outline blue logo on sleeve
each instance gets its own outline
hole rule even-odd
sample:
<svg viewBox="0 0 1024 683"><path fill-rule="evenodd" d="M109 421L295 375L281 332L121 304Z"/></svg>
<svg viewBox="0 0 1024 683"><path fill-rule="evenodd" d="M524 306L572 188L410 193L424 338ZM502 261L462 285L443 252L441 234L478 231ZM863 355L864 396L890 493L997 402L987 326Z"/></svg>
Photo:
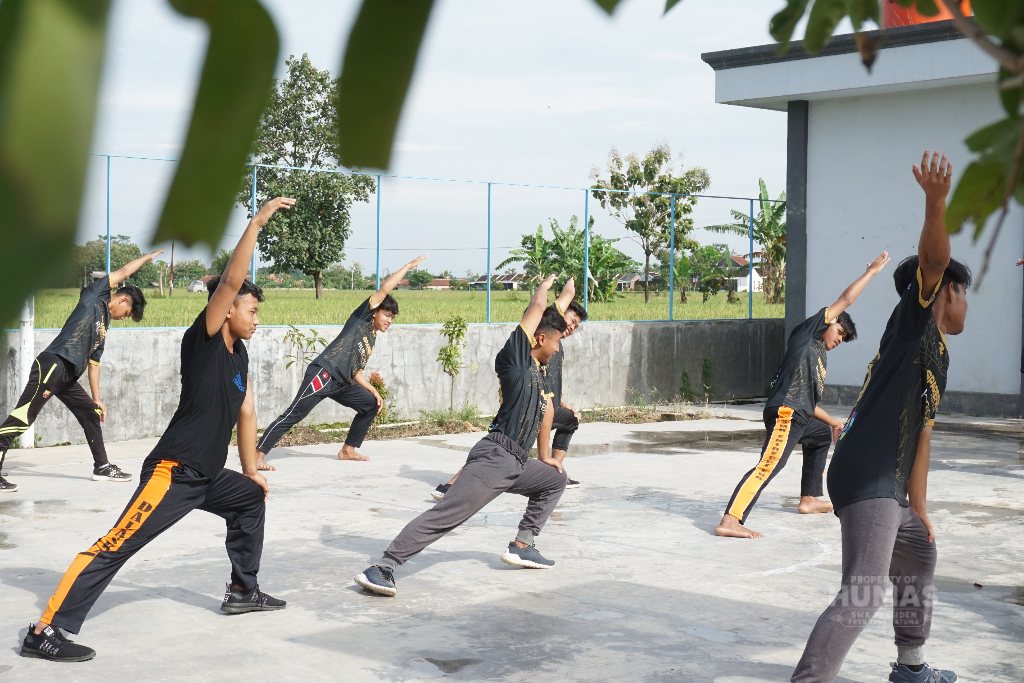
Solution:
<svg viewBox="0 0 1024 683"><path fill-rule="evenodd" d="M233 379L234 383L240 392L245 392L246 388L240 372L240 370Z"/></svg>

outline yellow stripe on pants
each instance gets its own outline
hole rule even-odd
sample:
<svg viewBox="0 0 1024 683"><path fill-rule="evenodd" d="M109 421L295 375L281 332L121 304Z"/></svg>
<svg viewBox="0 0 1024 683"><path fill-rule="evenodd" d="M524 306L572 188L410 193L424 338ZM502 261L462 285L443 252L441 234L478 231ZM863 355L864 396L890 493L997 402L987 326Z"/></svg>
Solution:
<svg viewBox="0 0 1024 683"><path fill-rule="evenodd" d="M787 406L781 406L778 410L777 418L773 430L761 459L739 489L732 504L727 513L743 521L754 500L763 488L778 464L787 444L790 435L793 409Z"/></svg>

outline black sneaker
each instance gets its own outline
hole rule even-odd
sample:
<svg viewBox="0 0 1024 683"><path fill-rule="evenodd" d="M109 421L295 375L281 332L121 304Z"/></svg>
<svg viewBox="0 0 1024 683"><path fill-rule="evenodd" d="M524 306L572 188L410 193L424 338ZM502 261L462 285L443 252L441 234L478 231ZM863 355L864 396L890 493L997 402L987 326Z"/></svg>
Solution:
<svg viewBox="0 0 1024 683"><path fill-rule="evenodd" d="M257 611L269 611L283 609L287 603L262 592L257 584L251 591L245 592L233 590L229 583L226 587L224 599L221 606L222 611L229 614L238 614Z"/></svg>
<svg viewBox="0 0 1024 683"><path fill-rule="evenodd" d="M392 597L397 596L397 590L392 571L386 568L377 565L373 565L365 570L354 578L354 581L364 589L377 594Z"/></svg>
<svg viewBox="0 0 1024 683"><path fill-rule="evenodd" d="M546 558L533 546L529 546L525 548L518 547L515 542L511 542L501 559L506 564L522 568L548 569L554 566L555 562Z"/></svg>
<svg viewBox="0 0 1024 683"><path fill-rule="evenodd" d="M0 476L0 493L11 493L17 491L19 487L18 485L8 480L1 475Z"/></svg>
<svg viewBox="0 0 1024 683"><path fill-rule="evenodd" d="M96 654L95 650L68 640L60 630L50 625L46 625L41 634L34 634L35 624L30 624L28 632L23 641L19 654L24 657L37 658L59 662L81 662L93 659Z"/></svg>
<svg viewBox="0 0 1024 683"><path fill-rule="evenodd" d="M451 487L451 485L446 483L437 486L430 494L432 498L436 501L442 500Z"/></svg>
<svg viewBox="0 0 1024 683"><path fill-rule="evenodd" d="M132 480L132 475L121 470L118 466L108 463L106 465L95 467L92 474L93 481L122 481L127 482Z"/></svg>
<svg viewBox="0 0 1024 683"><path fill-rule="evenodd" d="M578 480L573 479L567 475L567 482L565 488L567 489L574 488L578 488L582 483Z"/></svg>

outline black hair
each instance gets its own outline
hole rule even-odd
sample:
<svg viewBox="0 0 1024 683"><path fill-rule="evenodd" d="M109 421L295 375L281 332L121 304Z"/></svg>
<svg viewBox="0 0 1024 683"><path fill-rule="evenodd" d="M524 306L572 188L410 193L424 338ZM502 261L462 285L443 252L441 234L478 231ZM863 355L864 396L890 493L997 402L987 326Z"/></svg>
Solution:
<svg viewBox="0 0 1024 683"><path fill-rule="evenodd" d="M844 332L843 343L855 340L857 337L857 332L856 327L850 315L845 311L841 312L833 322L840 324Z"/></svg>
<svg viewBox="0 0 1024 683"><path fill-rule="evenodd" d="M393 316L397 316L399 312L399 306L397 300L389 294L386 294L384 298L375 310L381 310L390 312Z"/></svg>
<svg viewBox="0 0 1024 683"><path fill-rule="evenodd" d="M580 322L585 322L589 316L585 308L577 301L573 300L568 305L565 312L574 312L579 318Z"/></svg>
<svg viewBox="0 0 1024 683"><path fill-rule="evenodd" d="M919 258L916 254L902 260L895 269L893 275L896 291L901 296L913 282L919 267ZM959 285L965 290L971 287L972 281L972 273L967 266L954 259L950 259L942 277L940 288L951 283Z"/></svg>
<svg viewBox="0 0 1024 683"><path fill-rule="evenodd" d="M244 279L234 299L236 301L247 294L251 295L260 302L264 302L264 296L262 288L254 284L249 279ZM208 301L211 299L221 281L221 277L217 276L207 281Z"/></svg>
<svg viewBox="0 0 1024 683"><path fill-rule="evenodd" d="M131 301L131 316L133 321L140 322L143 318L144 310L147 303L144 295L142 291L139 287L132 285L125 285L116 290L114 296L127 296Z"/></svg>
<svg viewBox="0 0 1024 683"><path fill-rule="evenodd" d="M568 326L563 316L554 305L550 305L544 311L540 321L535 331L535 334L544 333L555 331L562 333L566 332Z"/></svg>

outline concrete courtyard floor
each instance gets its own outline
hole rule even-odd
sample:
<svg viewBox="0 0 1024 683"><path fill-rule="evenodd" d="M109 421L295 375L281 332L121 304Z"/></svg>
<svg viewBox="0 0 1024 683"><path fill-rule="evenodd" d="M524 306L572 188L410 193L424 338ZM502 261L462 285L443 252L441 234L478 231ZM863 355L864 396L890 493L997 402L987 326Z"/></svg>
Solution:
<svg viewBox="0 0 1024 683"><path fill-rule="evenodd" d="M126 565L97 603L77 640L99 650L93 662L60 665L17 656L27 625L37 617L69 561L113 524L135 486L91 481L88 450L79 446L11 452L7 472L22 490L0 496L0 634L0 681L223 681L227 680L316 681L686 681L728 683L787 680L816 619L839 587L840 528L834 515L800 516L795 509L801 467L798 453L762 497L748 524L766 533L761 541L718 539L711 533L737 480L756 460L762 432L757 410L738 410L732 418L636 425L585 424L574 439L569 471L585 485L566 493L537 544L557 564L553 571L513 570L498 559L515 530L526 499L507 494L399 570L397 599L370 596L353 585L352 577L374 560L403 525L431 504L429 491L460 466L479 433L365 443L370 463L338 462L332 444L276 450L261 577L262 588L290 603L285 611L227 617L218 610L229 568L223 550L223 521L198 511L152 543ZM1024 681L1024 465L1019 424L1006 423L1002 434L969 419L937 434L930 485L931 517L938 530L937 602L927 656L932 663L957 670L963 682ZM842 671L841 681L885 681L894 655L888 603L856 643ZM136 474L156 439L110 444L111 460Z"/></svg>

